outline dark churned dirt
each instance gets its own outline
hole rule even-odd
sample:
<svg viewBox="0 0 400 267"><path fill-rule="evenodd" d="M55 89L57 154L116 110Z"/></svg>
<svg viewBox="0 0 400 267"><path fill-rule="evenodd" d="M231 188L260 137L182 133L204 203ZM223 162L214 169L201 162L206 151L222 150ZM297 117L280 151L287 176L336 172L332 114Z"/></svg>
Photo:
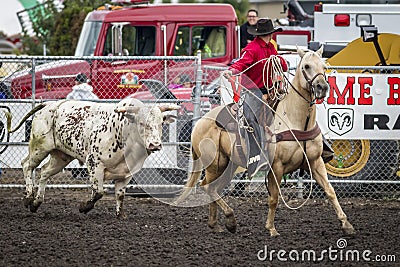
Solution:
<svg viewBox="0 0 400 267"><path fill-rule="evenodd" d="M45 201L36 213L32 213L24 208L22 201L23 190L0 189L0 266L386 266L400 266L400 201L389 200L341 199L341 204L357 231L356 236L347 236L343 234L333 209L324 199L311 200L301 209L293 211L280 204L276 215L276 227L282 236L272 239L264 228L266 217L266 200L261 198L227 198L228 203L235 209L238 226L237 232L233 234L226 231L222 233L211 233L207 227L208 207L184 208L173 207L153 199L127 197L125 203L128 218L122 221L115 218L114 198L109 194L97 203L95 209L85 215L78 212L79 203L88 197L88 191L63 191L48 189ZM308 260L306 253L305 260L301 261L301 252L315 250L317 259L325 251L321 261ZM396 258L396 262L380 262L374 261L377 255L393 261L393 254ZM273 249L272 260L262 261L256 256L265 257L265 247L269 256ZM359 253L359 262L347 254L349 261L345 261L347 252ZM347 245L339 250L337 242L342 237ZM280 249L287 254L279 254L287 262L277 260L277 253ZM370 250L366 255L369 262L362 259L362 252ZM300 261L293 261L299 253ZM292 201L292 205L300 204Z"/></svg>

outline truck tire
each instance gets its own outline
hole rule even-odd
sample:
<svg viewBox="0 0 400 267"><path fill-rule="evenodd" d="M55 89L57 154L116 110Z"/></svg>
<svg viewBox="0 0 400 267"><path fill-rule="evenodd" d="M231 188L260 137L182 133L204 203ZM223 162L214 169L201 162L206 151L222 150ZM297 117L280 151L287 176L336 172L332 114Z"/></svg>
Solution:
<svg viewBox="0 0 400 267"><path fill-rule="evenodd" d="M396 175L399 165L398 159L399 147L396 140L330 140L335 151L334 159L326 164L329 179L340 180L362 180L362 183L332 183L339 196L352 197L356 196L358 197L369 196L377 197L386 196L395 190L399 189L399 185L387 183L379 183L379 181L385 181L398 179ZM340 156L344 164L341 164ZM371 179L371 183L365 182Z"/></svg>
<svg viewBox="0 0 400 267"><path fill-rule="evenodd" d="M368 161L370 154L370 140L329 140L333 150L335 151L334 158L326 164L326 168L329 175L343 178L351 176L359 172L364 168Z"/></svg>

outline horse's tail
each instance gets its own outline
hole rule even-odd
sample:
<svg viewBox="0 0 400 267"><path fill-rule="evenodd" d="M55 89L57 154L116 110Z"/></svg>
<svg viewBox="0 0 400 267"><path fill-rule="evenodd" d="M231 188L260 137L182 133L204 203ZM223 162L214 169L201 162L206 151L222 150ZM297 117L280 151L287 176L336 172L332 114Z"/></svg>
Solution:
<svg viewBox="0 0 400 267"><path fill-rule="evenodd" d="M45 103L41 103L30 111L31 112L28 112L14 129L11 129L12 117L12 115L10 111L4 110L3 111L6 117L7 121L7 129L9 133L11 133L17 131L22 125L26 120L38 111L44 108L46 105Z"/></svg>
<svg viewBox="0 0 400 267"><path fill-rule="evenodd" d="M181 194L175 202L176 205L180 204L183 201L187 198L191 191L193 189L200 178L203 168L200 158L195 152L192 146L192 149L193 167L188 180L185 185Z"/></svg>

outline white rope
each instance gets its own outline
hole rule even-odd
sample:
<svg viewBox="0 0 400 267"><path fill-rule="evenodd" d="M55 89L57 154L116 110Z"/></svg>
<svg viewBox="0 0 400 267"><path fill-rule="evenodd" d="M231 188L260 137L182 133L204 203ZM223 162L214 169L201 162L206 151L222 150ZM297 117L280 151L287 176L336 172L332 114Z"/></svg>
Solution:
<svg viewBox="0 0 400 267"><path fill-rule="evenodd" d="M304 202L299 205L299 206L295 207L291 207L285 200L282 193L281 189L277 180L277 177L270 163L269 163L272 174L273 172L275 182L278 188L279 194L283 202L286 207L292 210L296 210L299 209L306 204L309 199L310 199L312 191L313 186L311 181L310 185L310 190L308 195ZM262 101L264 105L265 105L277 116L282 120L292 134L295 140L299 146L306 160L307 164L309 170L311 170L311 166L305 151L299 140L297 138L293 132L290 128L287 122L264 101ZM258 144L259 147L261 152L263 153L264 157L266 157L263 150L260 148L260 144ZM311 171L310 174L312 180L313 176ZM249 90L248 93L249 91L251 94L255 94Z"/></svg>
<svg viewBox="0 0 400 267"><path fill-rule="evenodd" d="M267 95L273 99L281 100L285 97L288 92L288 83L287 79L282 79L277 87L273 80L271 88L265 80L265 68L267 68L267 77L269 77L269 71L272 70L272 73L276 75L281 75L282 78L285 74L280 63L281 59L285 60L278 55L273 55L266 59L262 59L256 62L241 72L231 76L238 76L249 70L257 64L265 60L263 68L263 82L264 86L268 91L272 91L274 93ZM270 168L274 176L274 179L277 186L279 194L284 204L287 208L291 210L295 210L299 209L307 203L311 196L312 190L312 183L310 183L310 189L309 193L307 197L303 203L296 207L292 207L286 202L284 198L275 173L270 163L268 162ZM287 127L292 134L295 140L299 146L306 160L307 164L309 170L311 170L311 166L305 151L299 140L297 138L288 124L268 103L260 99L264 105L268 107L274 114L274 115L279 117ZM269 158L264 154L263 148L262 150L259 143L258 145L261 152L265 158ZM243 88L247 90L247 92L255 96L255 94L243 86ZM310 172L311 180L313 177L312 172ZM239 84L236 80L235 83Z"/></svg>
<svg viewBox="0 0 400 267"><path fill-rule="evenodd" d="M281 59L285 60L284 59L277 55L271 55L267 60L267 61L264 65L263 69L263 73L265 73L265 69L267 69L267 75L263 75L263 82L264 86L267 90L268 92L274 92L271 94L269 93L269 98L270 96L272 100L278 99L276 100L282 100L287 93L288 83L287 79L284 79L285 73L283 70L281 63L280 65ZM265 76L269 78L273 75L274 75L271 88L269 87L267 82L265 80ZM278 77L280 77L280 80L277 80Z"/></svg>

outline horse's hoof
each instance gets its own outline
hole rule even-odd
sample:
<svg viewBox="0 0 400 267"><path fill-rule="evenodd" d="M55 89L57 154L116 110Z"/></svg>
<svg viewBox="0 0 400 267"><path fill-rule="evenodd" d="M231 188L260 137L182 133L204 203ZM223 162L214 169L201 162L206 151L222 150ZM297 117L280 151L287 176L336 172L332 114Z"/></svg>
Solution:
<svg viewBox="0 0 400 267"><path fill-rule="evenodd" d="M237 228L237 226L235 225L226 225L227 230L232 233L235 233Z"/></svg>
<svg viewBox="0 0 400 267"><path fill-rule="evenodd" d="M237 225L235 217L233 215L226 218L226 220L225 225L228 231L232 233L235 233L237 228Z"/></svg>
<svg viewBox="0 0 400 267"><path fill-rule="evenodd" d="M216 233L220 233L224 232L224 228L217 224L218 225L216 225L210 229L212 230L212 231Z"/></svg>
<svg viewBox="0 0 400 267"><path fill-rule="evenodd" d="M352 227L348 228L343 228L343 231L346 233L344 234L350 235L354 235L356 232L354 228Z"/></svg>
<svg viewBox="0 0 400 267"><path fill-rule="evenodd" d="M273 237L277 237L281 235L275 230L277 229L273 229L271 230L270 231L270 236Z"/></svg>
<svg viewBox="0 0 400 267"><path fill-rule="evenodd" d="M349 235L352 235L356 233L356 232L353 226L346 220L342 225L342 228L345 233Z"/></svg>
<svg viewBox="0 0 400 267"><path fill-rule="evenodd" d="M80 207L79 208L79 212L81 213L85 213L85 214L89 212L94 206L93 202L89 201L81 203Z"/></svg>

